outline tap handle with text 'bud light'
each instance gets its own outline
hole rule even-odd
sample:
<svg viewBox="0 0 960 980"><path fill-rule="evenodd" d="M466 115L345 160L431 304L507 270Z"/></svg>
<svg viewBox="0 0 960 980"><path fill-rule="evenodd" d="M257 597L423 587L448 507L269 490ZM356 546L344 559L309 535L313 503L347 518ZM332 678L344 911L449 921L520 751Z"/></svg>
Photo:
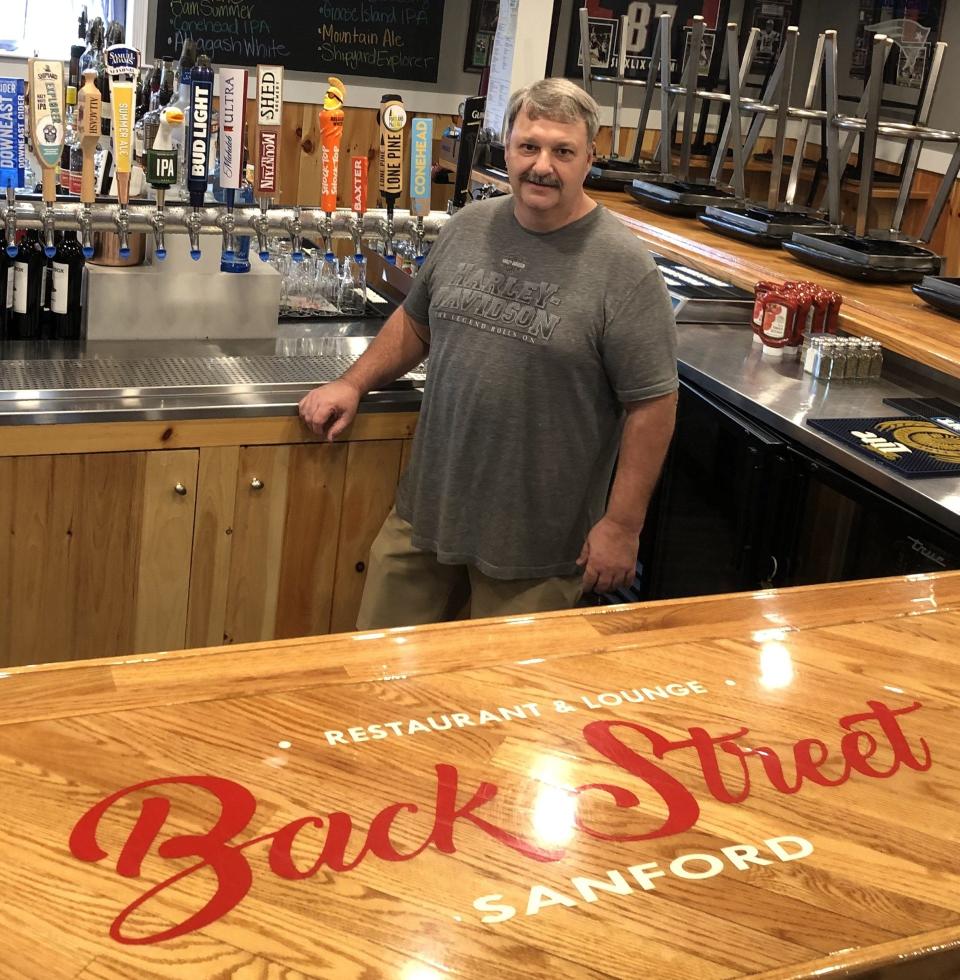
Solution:
<svg viewBox="0 0 960 980"><path fill-rule="evenodd" d="M269 253L266 248L266 214L272 199L277 194L277 180L280 157L280 134L282 122L282 104L283 66L257 65L257 128L256 144L257 148L254 192L260 204L261 214L258 230L259 257L263 261L269 261Z"/></svg>
<svg viewBox="0 0 960 980"><path fill-rule="evenodd" d="M159 261L167 258L163 234L163 215L166 189L176 183L178 178L178 153L173 147L172 137L173 131L184 125L185 117L183 112L177 105L168 105L160 113L158 130L152 146L146 153L146 179L155 190L157 195L156 240L154 255Z"/></svg>
<svg viewBox="0 0 960 980"><path fill-rule="evenodd" d="M342 139L345 113L343 107L346 96L346 88L341 80L330 75L322 109L317 113L321 139L321 208L326 214L325 231L326 260L333 260L334 254L332 248L332 217L337 208L340 149Z"/></svg>
<svg viewBox="0 0 960 980"><path fill-rule="evenodd" d="M387 262L395 264L396 259L393 249L393 227L396 202L403 192L403 159L404 129L407 118L402 100L397 94L382 95L379 113L380 143L380 169L379 190L384 199L387 212L387 224L384 256Z"/></svg>
<svg viewBox="0 0 960 980"><path fill-rule="evenodd" d="M232 213L235 205L236 193L241 186L243 175L243 147L247 90L247 73L244 68L220 69L219 136L219 182L225 193L225 201L228 211L228 223L225 227L225 242L224 253L226 257L233 258L234 252Z"/></svg>
<svg viewBox="0 0 960 980"><path fill-rule="evenodd" d="M354 226L354 240L355 258L357 262L364 262L362 251L362 234L363 218L367 210L368 188L368 174L369 164L366 156L352 156L351 161L351 206L355 215Z"/></svg>
<svg viewBox="0 0 960 980"><path fill-rule="evenodd" d="M56 169L61 159L65 131L63 67L61 62L32 58L29 62L31 132L33 140L34 151L42 168L42 188L45 207L44 215L45 253L48 258L53 257L56 251L53 239L53 207L56 202Z"/></svg>
<svg viewBox="0 0 960 980"><path fill-rule="evenodd" d="M110 83L110 98L112 113L112 136L118 201L120 206L117 218L119 241L118 255L125 258L130 254L128 238L127 211L129 200L130 180L134 151L133 147L135 114L135 78L139 75L140 53L136 48L123 44L113 44L105 50L105 61Z"/></svg>
<svg viewBox="0 0 960 980"><path fill-rule="evenodd" d="M7 203L7 214L3 231L7 255L11 258L17 255L16 234L16 188L22 187L25 181L26 165L25 153L26 139L25 102L25 87L23 79L3 78L0 82L0 186L4 187Z"/></svg>
<svg viewBox="0 0 960 980"><path fill-rule="evenodd" d="M200 259L199 238L199 209L203 206L208 182L208 163L211 139L214 77L208 56L199 55L191 79L191 96L187 124L186 164L187 168L186 180L190 203L194 210L192 223L188 218L188 232L190 236L190 255L195 260Z"/></svg>

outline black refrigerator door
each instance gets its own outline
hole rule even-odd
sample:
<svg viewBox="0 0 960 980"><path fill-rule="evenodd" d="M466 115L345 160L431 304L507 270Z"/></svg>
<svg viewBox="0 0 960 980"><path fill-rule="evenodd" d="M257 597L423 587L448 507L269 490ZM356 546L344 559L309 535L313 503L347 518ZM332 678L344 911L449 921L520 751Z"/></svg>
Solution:
<svg viewBox="0 0 960 980"><path fill-rule="evenodd" d="M737 411L686 382L681 382L676 431L662 482L640 554L645 566L644 598L670 598L749 590L780 583L777 553L783 481L788 480L792 463L784 443Z"/></svg>
<svg viewBox="0 0 960 980"><path fill-rule="evenodd" d="M796 585L923 573L960 568L960 541L959 537L828 463L795 452L797 531L794 547L790 549L785 584Z"/></svg>

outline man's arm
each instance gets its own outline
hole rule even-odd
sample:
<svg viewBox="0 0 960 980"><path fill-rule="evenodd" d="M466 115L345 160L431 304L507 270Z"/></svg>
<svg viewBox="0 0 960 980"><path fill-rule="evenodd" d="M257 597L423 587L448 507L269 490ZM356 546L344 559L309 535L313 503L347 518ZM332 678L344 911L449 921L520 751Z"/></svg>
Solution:
<svg viewBox="0 0 960 980"><path fill-rule="evenodd" d="M429 350L428 328L411 318L401 305L388 319L362 356L335 382L316 388L301 400L299 407L300 416L310 429L331 441L351 423L356 414L360 398L368 392L381 387L401 377L421 362Z"/></svg>
<svg viewBox="0 0 960 980"><path fill-rule="evenodd" d="M677 398L675 393L627 405L616 473L604 517L591 529L577 563L584 567L584 591L608 592L631 584L635 576L640 533L643 527L648 506L661 470L674 428Z"/></svg>

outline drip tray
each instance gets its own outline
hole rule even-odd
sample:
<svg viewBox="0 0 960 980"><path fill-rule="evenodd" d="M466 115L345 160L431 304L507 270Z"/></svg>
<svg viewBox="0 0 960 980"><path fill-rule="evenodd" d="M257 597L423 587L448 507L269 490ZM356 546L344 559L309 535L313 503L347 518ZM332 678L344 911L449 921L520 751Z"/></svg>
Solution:
<svg viewBox="0 0 960 980"><path fill-rule="evenodd" d="M832 227L828 221L805 209L776 210L757 205L744 206L710 206L698 217L700 221L712 229L724 235L764 247L778 247L794 234L816 235L822 232L829 232Z"/></svg>
<svg viewBox="0 0 960 980"><path fill-rule="evenodd" d="M626 190L639 203L652 209L682 216L695 216L708 207L736 200L731 189L707 182L685 181L670 175L661 175L656 178L646 178L634 181Z"/></svg>
<svg viewBox="0 0 960 980"><path fill-rule="evenodd" d="M936 275L940 270L942 258L930 250L908 242L881 238L859 237L848 234L811 235L795 234L791 240L783 242L783 248L805 263L847 278L879 282L897 282L912 283L920 281L925 275Z"/></svg>
<svg viewBox="0 0 960 980"><path fill-rule="evenodd" d="M648 161L635 162L627 160L599 158L592 166L584 182L585 186L591 189L613 191L622 191L637 179L644 179L645 175L656 175L659 171L659 166Z"/></svg>

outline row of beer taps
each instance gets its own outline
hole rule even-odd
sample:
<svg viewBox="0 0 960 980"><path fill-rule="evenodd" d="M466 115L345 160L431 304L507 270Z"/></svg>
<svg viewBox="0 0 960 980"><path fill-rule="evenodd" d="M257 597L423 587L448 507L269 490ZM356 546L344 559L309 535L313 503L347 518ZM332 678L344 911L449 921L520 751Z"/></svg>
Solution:
<svg viewBox="0 0 960 980"><path fill-rule="evenodd" d="M256 151L251 183L259 206L235 206L236 196L248 175L243 160L248 75L245 69L220 70L220 129L219 182L225 197L224 205L209 205L206 201L212 126L214 73L204 55L181 82L190 86L189 110L171 104L159 112L158 129L143 158L146 181L156 191L156 204L130 202L129 191L133 152L133 78L139 69L139 50L119 43L106 50L106 70L110 77L113 117L112 136L117 202L95 200L93 158L101 131L101 99L94 71L86 71L77 99L77 128L83 149L83 170L79 201L56 200L56 170L62 151L65 131L63 63L39 58L30 59L29 128L35 154L42 168L42 202L17 200L15 181L8 180L1 218L6 251L13 256L19 227L41 228L45 253L54 255L56 230L77 230L85 256L94 256L94 232L115 232L121 257L129 255L131 233L153 233L156 258L165 258L167 232L186 233L192 258L199 259L202 234L221 234L224 256L235 256L237 236L256 237L260 259L269 260L268 239L276 235L289 236L293 261L303 260L303 238L317 232L328 259L334 259L334 238L351 238L357 258L361 258L364 239L381 241L385 261L395 263L395 239L408 238L413 242L417 264L423 261L425 244L435 239L448 214L430 211L432 120L414 118L410 181L410 211L397 211L396 204L403 191L403 140L407 114L398 95L384 95L379 108L380 136L379 190L386 207L367 209L368 162L366 156L351 157L351 208L338 208L339 167L346 87L332 76L318 118L321 134L321 207L274 207L280 164L283 68L264 64L257 67L256 119L250 119L251 158ZM181 160L172 135L181 127L185 128L183 169L187 201L167 207L166 194L178 181Z"/></svg>

